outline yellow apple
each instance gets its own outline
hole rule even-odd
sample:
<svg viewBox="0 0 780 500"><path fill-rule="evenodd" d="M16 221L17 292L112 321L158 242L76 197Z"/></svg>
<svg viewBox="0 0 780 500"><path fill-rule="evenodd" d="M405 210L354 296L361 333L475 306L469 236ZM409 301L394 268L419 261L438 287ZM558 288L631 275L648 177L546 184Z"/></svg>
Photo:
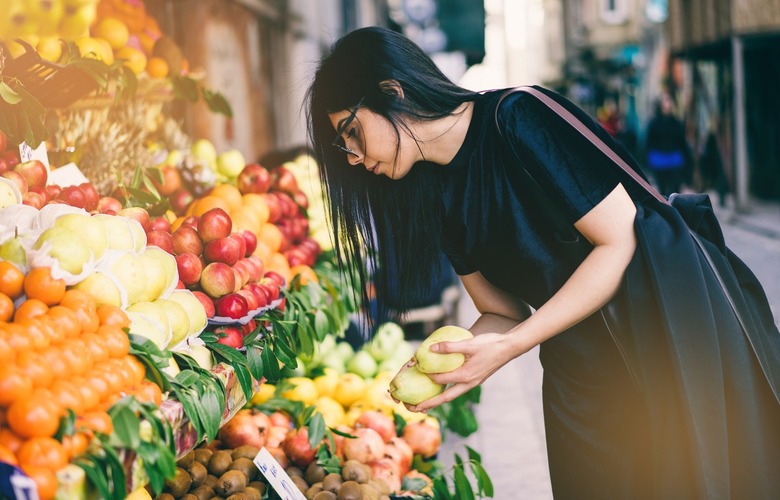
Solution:
<svg viewBox="0 0 780 500"><path fill-rule="evenodd" d="M98 305L113 305L119 307L124 307L126 299L117 283L105 273L98 271L92 273L83 280L72 287L87 292L93 297Z"/></svg>
<svg viewBox="0 0 780 500"><path fill-rule="evenodd" d="M450 353L446 354L434 353L430 351L430 346L436 343L446 341L460 341L469 339L473 337L470 331L456 326L449 325L440 328L431 333L420 345L415 352L415 357L417 361L418 370L424 373L441 373L453 371L461 366L466 359L462 353Z"/></svg>
<svg viewBox="0 0 780 500"><path fill-rule="evenodd" d="M166 314L171 330L172 336L170 341L170 345L176 345L187 338L190 328L190 320L184 308L178 303L174 301L165 299L158 299L153 302L158 305Z"/></svg>
<svg viewBox="0 0 780 500"><path fill-rule="evenodd" d="M68 213L58 217L54 223L54 227L63 227L75 232L91 251L93 256L96 260L102 257L108 248L108 242L105 225L101 222L88 214L74 213Z"/></svg>
<svg viewBox="0 0 780 500"><path fill-rule="evenodd" d="M105 227L108 245L108 249L123 250L134 250L135 246L133 233L130 227L129 219L113 215L103 214L97 214L92 217L102 223Z"/></svg>
<svg viewBox="0 0 780 500"><path fill-rule="evenodd" d="M166 298L167 300L179 304L185 312L189 320L189 330L187 334L188 337L199 334L207 325L207 316L204 308L200 301L190 290L182 289L174 289Z"/></svg>
<svg viewBox="0 0 780 500"><path fill-rule="evenodd" d="M132 252L125 252L113 261L110 266L111 272L126 290L127 294L127 303L131 305L140 301L146 292L146 273L140 260L136 254Z"/></svg>
<svg viewBox="0 0 780 500"><path fill-rule="evenodd" d="M58 262L61 269L71 274L76 275L81 273L85 264L91 259L91 251L81 239L79 235L72 230L60 227L51 227L43 232L33 246L34 249L43 251L50 257L54 259Z"/></svg>
<svg viewBox="0 0 780 500"><path fill-rule="evenodd" d="M168 283L167 271L163 263L157 259L155 255L148 252L138 253L136 258L144 272L145 278L145 285L144 289L138 298L138 301L153 301L159 298L165 289Z"/></svg>

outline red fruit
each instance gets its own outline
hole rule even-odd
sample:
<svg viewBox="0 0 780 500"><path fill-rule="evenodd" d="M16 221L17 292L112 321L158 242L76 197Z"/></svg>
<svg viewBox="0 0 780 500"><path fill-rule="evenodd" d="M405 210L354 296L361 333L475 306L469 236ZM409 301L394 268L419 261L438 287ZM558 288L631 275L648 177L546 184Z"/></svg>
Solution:
<svg viewBox="0 0 780 500"><path fill-rule="evenodd" d="M273 223L277 222L281 218L282 214L282 208L279 199L275 195L271 193L267 193L264 197L269 210L269 217L268 222Z"/></svg>
<svg viewBox="0 0 780 500"><path fill-rule="evenodd" d="M240 233L244 240L246 248L244 256L248 257L253 254L257 247L257 237L254 232L248 230L244 230Z"/></svg>
<svg viewBox="0 0 780 500"><path fill-rule="evenodd" d="M283 277L278 273L274 271L267 271L264 275L265 278L270 278L275 282L277 283L279 287L281 287L285 285L284 281L285 281Z"/></svg>
<svg viewBox="0 0 780 500"><path fill-rule="evenodd" d="M243 288L248 290L255 296L257 303L257 308L265 307L270 303L268 292L260 285L256 283L249 283Z"/></svg>
<svg viewBox="0 0 780 500"><path fill-rule="evenodd" d="M241 249L237 238L223 237L209 241L205 246L203 250L203 255L207 262L221 262L231 266L235 264L241 256Z"/></svg>
<svg viewBox="0 0 780 500"><path fill-rule="evenodd" d="M246 242L242 234L237 232L233 232L228 237L233 239L237 242L239 250L239 259L246 256Z"/></svg>
<svg viewBox="0 0 780 500"><path fill-rule="evenodd" d="M357 460L362 463L372 463L384 457L385 444L381 436L374 430L370 428L357 428L353 434L357 438L345 440L343 447L345 458L349 460L352 459Z"/></svg>
<svg viewBox="0 0 780 500"><path fill-rule="evenodd" d="M21 162L19 150L13 147L11 150L8 150L2 153L2 157L8 165L9 169L13 169L15 166Z"/></svg>
<svg viewBox="0 0 780 500"><path fill-rule="evenodd" d="M169 232L161 230L152 230L147 233L147 246L157 246L168 253L173 254L174 252L174 247L172 235Z"/></svg>
<svg viewBox="0 0 780 500"><path fill-rule="evenodd" d="M147 210L141 207L130 207L119 210L116 214L124 217L137 220L141 225L144 231L145 232L149 232L151 228L151 218Z"/></svg>
<svg viewBox="0 0 780 500"><path fill-rule="evenodd" d="M162 183L153 180L154 185L160 195L166 197L172 195L181 188L182 180L179 170L175 167L170 165L164 165L161 169L162 178Z"/></svg>
<svg viewBox="0 0 780 500"><path fill-rule="evenodd" d="M421 455L425 458L433 457L439 450L441 443L441 434L440 430L424 422L415 422L405 425L403 432L403 438L411 447L414 453Z"/></svg>
<svg viewBox="0 0 780 500"><path fill-rule="evenodd" d="M171 224L168 219L163 216L159 216L152 218L150 229L155 230L165 231L171 234Z"/></svg>
<svg viewBox="0 0 780 500"><path fill-rule="evenodd" d="M190 215L185 217L180 226L180 228L183 227L190 227L196 230L197 232L198 221L199 223L199 217L194 215Z"/></svg>
<svg viewBox="0 0 780 500"><path fill-rule="evenodd" d="M90 212L92 212L98 209L98 207L100 196L95 186L88 182L86 182L79 185L79 187L85 196L86 201L85 204L85 209Z"/></svg>
<svg viewBox="0 0 780 500"><path fill-rule="evenodd" d="M221 326L215 329L215 332L218 338L217 342L237 349L243 347L243 336L241 333L240 329L234 326Z"/></svg>
<svg viewBox="0 0 780 500"><path fill-rule="evenodd" d="M47 184L48 176L48 170L44 164L39 160L34 160L36 159L20 163L14 166L14 170L22 175L27 182L28 187L43 187Z"/></svg>
<svg viewBox="0 0 780 500"><path fill-rule="evenodd" d="M122 206L121 202L117 199L113 197L109 196L104 196L99 199L97 208L98 212L103 213L107 213L112 212L115 214L122 210Z"/></svg>
<svg viewBox="0 0 780 500"><path fill-rule="evenodd" d="M254 331L257 325L256 321L254 319L250 319L247 323L241 326L241 331L244 336L248 335L249 334L253 331Z"/></svg>
<svg viewBox="0 0 780 500"><path fill-rule="evenodd" d="M298 206L304 209L308 209L309 205L309 201L306 195L301 191L297 191L292 195L293 199Z"/></svg>
<svg viewBox="0 0 780 500"><path fill-rule="evenodd" d="M172 234L173 248L174 254L177 255L185 253L189 253L198 256L200 256L203 251L203 243L196 229L189 225L185 226L184 223Z"/></svg>
<svg viewBox="0 0 780 500"><path fill-rule="evenodd" d="M219 430L218 437L222 446L228 449L234 449L244 445L249 445L258 448L263 448L266 444L267 429L270 427L270 420L266 426L257 425L262 421L263 416L267 420L267 416L258 410L252 409L242 409Z"/></svg>
<svg viewBox="0 0 780 500"><path fill-rule="evenodd" d="M232 221L229 215L222 208L213 208L203 213L199 219L197 228L202 240L206 243L219 238L225 238L229 236L232 230Z"/></svg>
<svg viewBox="0 0 780 500"><path fill-rule="evenodd" d="M68 205L82 209L86 207L86 197L81 189L77 186L66 186L59 194L57 199L62 201Z"/></svg>
<svg viewBox="0 0 780 500"><path fill-rule="evenodd" d="M255 310L259 308L257 296L249 290L242 288L235 293L241 296L245 299L247 306L247 312Z"/></svg>
<svg viewBox="0 0 780 500"><path fill-rule="evenodd" d="M200 301L205 311L208 318L213 318L215 315L215 306L213 300L209 297L203 292L197 290L192 292L195 297Z"/></svg>
<svg viewBox="0 0 780 500"><path fill-rule="evenodd" d="M392 438L397 436L395 424L391 417L377 410L368 410L361 415L355 422L355 428L370 428L377 432L382 438L385 443L389 443Z"/></svg>
<svg viewBox="0 0 780 500"><path fill-rule="evenodd" d="M192 194L187 189L181 188L173 193L169 198L169 202L173 211L178 215L181 215L185 213L187 208L194 198Z"/></svg>
<svg viewBox="0 0 780 500"><path fill-rule="evenodd" d="M217 299L215 303L216 311L216 316L227 317L234 319L240 319L247 315L249 310L247 301L242 295L235 293L229 293Z"/></svg>
<svg viewBox="0 0 780 500"><path fill-rule="evenodd" d="M14 183L23 196L28 190L27 180L19 173L12 170L4 171L0 176L1 176L10 180Z"/></svg>
<svg viewBox="0 0 780 500"><path fill-rule="evenodd" d="M382 458L370 464L373 478L380 479L384 481L390 488L391 492L400 492L402 485L402 477L398 466L394 461L389 458Z"/></svg>
<svg viewBox="0 0 780 500"><path fill-rule="evenodd" d="M234 272L232 268L226 264L221 262L214 262L207 265L202 271L200 283L201 287L206 294L215 299L233 292L235 289L235 284L236 280Z"/></svg>
<svg viewBox="0 0 780 500"><path fill-rule="evenodd" d="M6 151L7 145L8 143L6 134L0 130L0 153L4 153Z"/></svg>
<svg viewBox="0 0 780 500"><path fill-rule="evenodd" d="M272 187L281 191L292 194L299 190L295 176L289 170L282 166L276 168L271 172L272 182Z"/></svg>
<svg viewBox="0 0 780 500"><path fill-rule="evenodd" d="M268 170L256 163L246 165L237 178L237 187L242 194L253 193L266 193L271 185L271 176Z"/></svg>
<svg viewBox="0 0 780 500"><path fill-rule="evenodd" d="M413 458L413 452L409 444L403 439L399 437L392 437L385 447L385 457L394 461L399 467L400 472L402 476L409 472Z"/></svg>
<svg viewBox="0 0 780 500"><path fill-rule="evenodd" d="M200 280L203 269L203 265L199 257L190 253L181 253L175 256L180 280L187 286L191 286L197 284Z"/></svg>
<svg viewBox="0 0 780 500"><path fill-rule="evenodd" d="M294 429L289 432L282 443L282 449L288 457L293 463L301 468L307 467L316 457L316 451L309 445L308 431L307 427L301 427L298 429Z"/></svg>
<svg viewBox="0 0 780 500"><path fill-rule="evenodd" d="M23 195L22 199L22 203L25 205L31 206L39 210L45 205L46 201L42 195L36 192L29 191Z"/></svg>

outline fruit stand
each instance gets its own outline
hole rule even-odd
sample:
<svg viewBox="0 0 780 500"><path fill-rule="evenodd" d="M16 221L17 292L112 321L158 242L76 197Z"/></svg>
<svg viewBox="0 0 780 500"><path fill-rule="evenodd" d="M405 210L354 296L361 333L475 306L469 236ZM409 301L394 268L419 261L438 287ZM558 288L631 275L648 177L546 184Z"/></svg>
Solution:
<svg viewBox="0 0 780 500"><path fill-rule="evenodd" d="M220 94L205 87L197 71L190 71L185 55L138 1L100 0L36 17L24 2L12 2L13 22L0 21L0 497L23 498L396 498L463 498L492 495L490 481L473 449L448 470L436 458L446 431L466 436L477 428L471 409L480 396L474 391L428 415L412 413L388 394L403 381L391 379L416 352L396 323L380 324L372 341L364 345L347 342L345 333L360 312L356 292L337 263L330 247L316 162L304 152L273 165L247 161L238 149L219 150L206 138L190 139L170 116L171 103L203 100L213 112L231 115L230 106Z"/></svg>

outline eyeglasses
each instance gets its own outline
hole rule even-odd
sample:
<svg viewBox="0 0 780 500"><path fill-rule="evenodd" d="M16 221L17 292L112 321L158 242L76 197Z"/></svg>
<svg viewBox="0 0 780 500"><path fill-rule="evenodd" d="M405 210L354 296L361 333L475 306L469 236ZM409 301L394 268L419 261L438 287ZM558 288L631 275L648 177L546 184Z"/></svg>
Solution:
<svg viewBox="0 0 780 500"><path fill-rule="evenodd" d="M347 147L344 139L342 135L354 120L358 110L361 106L364 98L361 98L357 105L352 110L350 114L337 131L337 135L332 144L336 149L343 153L357 157L360 156L352 149Z"/></svg>

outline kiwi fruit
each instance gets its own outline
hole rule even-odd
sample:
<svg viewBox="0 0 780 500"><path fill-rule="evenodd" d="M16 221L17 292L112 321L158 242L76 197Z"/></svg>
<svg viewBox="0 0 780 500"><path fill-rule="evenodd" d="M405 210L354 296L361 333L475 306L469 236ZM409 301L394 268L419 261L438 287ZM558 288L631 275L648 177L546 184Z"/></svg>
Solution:
<svg viewBox="0 0 780 500"><path fill-rule="evenodd" d="M208 464L208 472L218 477L222 476L225 473L232 462L232 457L230 452L225 450L220 450L213 453L210 458Z"/></svg>
<svg viewBox="0 0 780 500"><path fill-rule="evenodd" d="M250 497L245 493L245 490L241 490L243 491L240 491L230 495L231 496L226 497L226 500L249 500Z"/></svg>
<svg viewBox="0 0 780 500"><path fill-rule="evenodd" d="M307 500L312 500L316 494L322 491L322 483L320 482L316 482L318 483L313 484L304 494Z"/></svg>
<svg viewBox="0 0 780 500"><path fill-rule="evenodd" d="M304 475L304 479L310 484L321 482L327 473L324 468L315 461L313 461L307 468Z"/></svg>
<svg viewBox="0 0 780 500"><path fill-rule="evenodd" d="M202 486L206 486L211 488L213 489L216 485L218 478L217 476L210 474L206 476L206 478L202 484Z"/></svg>
<svg viewBox="0 0 780 500"><path fill-rule="evenodd" d="M293 466L291 466L284 470L288 475L292 478L296 476L303 478L304 478L304 473L300 468Z"/></svg>
<svg viewBox="0 0 780 500"><path fill-rule="evenodd" d="M155 500L175 500L175 497L169 493L165 492L163 493L162 493L156 497L155 496Z"/></svg>
<svg viewBox="0 0 780 500"><path fill-rule="evenodd" d="M338 491L337 496L338 500L363 500L363 493L359 483L352 481L344 481Z"/></svg>
<svg viewBox="0 0 780 500"><path fill-rule="evenodd" d="M190 466L189 465L193 463L194 459L195 456L194 451L190 451L177 461L176 465L179 467L186 469Z"/></svg>
<svg viewBox="0 0 780 500"><path fill-rule="evenodd" d="M250 445L242 445L232 451L232 456L233 460L240 458L247 458L253 460L260 451L257 447Z"/></svg>
<svg viewBox="0 0 780 500"><path fill-rule="evenodd" d="M260 481L255 480L248 483L247 487L257 489L262 494L264 493L267 487L266 484Z"/></svg>
<svg viewBox="0 0 780 500"><path fill-rule="evenodd" d="M336 494L336 493L329 491L323 490L316 494L313 498L313 500L337 500L338 498Z"/></svg>
<svg viewBox="0 0 780 500"><path fill-rule="evenodd" d="M243 492L247 495L247 499L250 500L262 500L263 494L261 491L255 488L247 486L244 490Z"/></svg>
<svg viewBox="0 0 780 500"><path fill-rule="evenodd" d="M385 495L389 495L392 491L390 487L386 481L380 478L374 478L369 481L369 485L375 488L381 494Z"/></svg>
<svg viewBox="0 0 780 500"><path fill-rule="evenodd" d="M370 468L355 460L347 460L342 468L342 476L345 481L354 481L358 483L367 483L371 478Z"/></svg>
<svg viewBox="0 0 780 500"><path fill-rule="evenodd" d="M236 470L230 470L221 475L214 489L215 493L226 497L244 489L248 483L246 476L243 472Z"/></svg>
<svg viewBox="0 0 780 500"><path fill-rule="evenodd" d="M322 485L324 491L337 492L343 481L342 476L337 473L329 473L323 478Z"/></svg>
<svg viewBox="0 0 780 500"><path fill-rule="evenodd" d="M191 493L188 493L181 497L181 500L200 500L198 497Z"/></svg>
<svg viewBox="0 0 780 500"><path fill-rule="evenodd" d="M186 494L189 491L192 481L191 477L187 471L177 466L173 479L166 479L164 483L165 490L171 494L175 498L180 498Z"/></svg>
<svg viewBox="0 0 780 500"><path fill-rule="evenodd" d="M210 458L213 453L213 451L207 448L201 448L194 450L194 460L200 463L205 466L207 466Z"/></svg>
<svg viewBox="0 0 780 500"><path fill-rule="evenodd" d="M211 486L202 485L189 492L193 495L199 500L207 500L214 496L214 490Z"/></svg>
<svg viewBox="0 0 780 500"><path fill-rule="evenodd" d="M228 471L233 470L238 470L242 472L247 478L247 482L252 481L256 477L259 472L258 468L251 459L244 457L239 457L241 458L234 459L228 468Z"/></svg>
<svg viewBox="0 0 780 500"><path fill-rule="evenodd" d="M301 492L302 493L304 493L308 490L309 486L307 482L302 477L298 476L293 476L291 478L293 482L296 486Z"/></svg>
<svg viewBox="0 0 780 500"><path fill-rule="evenodd" d="M192 481L191 488L197 488L203 484L208 474L206 467L202 464L198 462L194 461L184 469L190 474Z"/></svg>
<svg viewBox="0 0 780 500"><path fill-rule="evenodd" d="M380 496L380 492L373 487L369 483L359 484L362 491L363 496L363 500L379 500Z"/></svg>

